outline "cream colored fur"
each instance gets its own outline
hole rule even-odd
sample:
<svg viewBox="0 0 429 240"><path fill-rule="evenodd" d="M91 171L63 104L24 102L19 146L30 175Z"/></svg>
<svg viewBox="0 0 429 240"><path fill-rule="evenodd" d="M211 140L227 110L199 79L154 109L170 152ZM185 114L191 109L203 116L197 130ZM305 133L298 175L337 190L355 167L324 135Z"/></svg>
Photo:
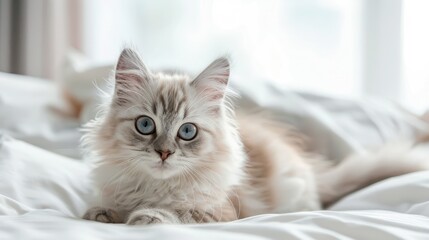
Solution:
<svg viewBox="0 0 429 240"><path fill-rule="evenodd" d="M136 52L126 48L119 58L114 77L115 89L99 116L87 126L83 144L89 150L93 171L94 185L98 196L94 201L94 207L88 210L83 218L103 222L137 224L170 223L191 223L228 221L263 213L280 213L321 209L323 205L331 204L346 194L381 179L427 168L427 161L408 160L411 156L372 155L347 159L338 166L329 166L328 162L305 153L295 144L297 139L285 126L261 118L256 115L235 115L228 98L229 63L227 59L221 58L215 61L194 79L184 75L170 75L149 72ZM156 131L150 135L139 134L135 127L135 120L142 115L151 117L155 121ZM195 139L187 142L177 137L177 132L182 123L192 122L199 128ZM163 162L156 151L157 147L174 153Z"/></svg>

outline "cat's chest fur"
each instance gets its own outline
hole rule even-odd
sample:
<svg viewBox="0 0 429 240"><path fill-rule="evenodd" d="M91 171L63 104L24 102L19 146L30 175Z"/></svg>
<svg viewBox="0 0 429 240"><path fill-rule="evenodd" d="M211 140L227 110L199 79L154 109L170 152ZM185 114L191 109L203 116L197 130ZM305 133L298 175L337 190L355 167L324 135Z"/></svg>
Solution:
<svg viewBox="0 0 429 240"><path fill-rule="evenodd" d="M189 209L203 207L207 207L208 202L213 203L213 199L209 198L210 194L204 192L200 186L198 191L196 191L197 186L187 185L180 181L165 181L149 179L144 179L127 177L112 182L107 185L102 192L103 199L109 199L105 202L109 207L113 207L122 211L130 212L140 207L153 208L165 208L178 210L181 209Z"/></svg>

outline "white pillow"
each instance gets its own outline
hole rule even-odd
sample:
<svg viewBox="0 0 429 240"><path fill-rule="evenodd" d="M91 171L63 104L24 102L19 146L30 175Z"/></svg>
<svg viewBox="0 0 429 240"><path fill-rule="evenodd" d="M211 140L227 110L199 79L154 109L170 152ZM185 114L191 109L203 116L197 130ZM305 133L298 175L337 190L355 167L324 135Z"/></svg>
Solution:
<svg viewBox="0 0 429 240"><path fill-rule="evenodd" d="M66 113L67 105L61 94L60 90L53 81L12 74L0 73L0 131L11 136L50 151L74 158L80 158L81 155L78 149L79 141L81 134L78 129L80 123L75 119L59 113L56 109L62 110Z"/></svg>

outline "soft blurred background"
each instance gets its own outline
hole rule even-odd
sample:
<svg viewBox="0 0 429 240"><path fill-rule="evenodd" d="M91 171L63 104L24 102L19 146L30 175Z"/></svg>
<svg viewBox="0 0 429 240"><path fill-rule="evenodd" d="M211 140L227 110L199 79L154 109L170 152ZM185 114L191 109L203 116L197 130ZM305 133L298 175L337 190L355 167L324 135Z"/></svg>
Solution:
<svg viewBox="0 0 429 240"><path fill-rule="evenodd" d="M398 157L411 145L416 149L429 152L429 0L0 0L0 239L44 239L56 233L62 239L105 239L114 236L118 239L143 239L172 236L176 239L227 239L263 239L301 238L358 239L429 239L429 173L425 172L385 181L345 199L326 212L304 212L291 215L270 215L231 225L202 226L194 231L191 227L157 228L127 229L123 226L97 225L78 220L88 208L88 199L94 192L89 175L91 154L86 154L80 144L83 135L82 126L99 113L100 89L106 89L106 78L111 74L118 56L125 44L135 46L150 69L186 71L195 75L219 55L230 55L232 60L231 87L240 92L241 98L234 99L237 111L253 111L258 110L288 125L293 143L332 162L339 162L353 154L368 153L392 142ZM122 172L110 177L120 179L114 194L123 185ZM302 181L292 175L291 186L301 186ZM291 187L292 191L280 194L304 194ZM289 158L280 168L287 171ZM369 176L375 172L362 169ZM246 134L249 139L259 134ZM139 173L132 168L130 174ZM253 149L246 149L251 156ZM284 152L285 158L292 155Z"/></svg>
<svg viewBox="0 0 429 240"><path fill-rule="evenodd" d="M76 158L81 158L78 145L81 134L79 127L95 116L99 103L97 87L103 88L107 77L111 72L121 49L126 45L134 46L141 54L146 64L153 69L176 69L196 74L218 56L228 54L232 60L231 86L238 88L243 97L237 108L242 109L256 105L272 110L311 139L311 149L334 159L340 159L353 152L381 145L394 139L414 138L429 132L429 34L428 21L429 1L423 0L174 0L0 0L0 132L51 151Z"/></svg>
<svg viewBox="0 0 429 240"><path fill-rule="evenodd" d="M62 77L61 67L66 55L72 49L82 52L95 64L113 63L124 44L132 44L137 47L149 66L155 68L179 68L194 72L200 69L216 56L228 53L233 58L235 71L243 78L260 78L274 83L277 87L349 98L366 96L383 98L399 103L415 113L423 113L429 106L429 31L427 27L429 2L424 0L204 0L155 0L0 0L0 71L27 75L56 80Z"/></svg>

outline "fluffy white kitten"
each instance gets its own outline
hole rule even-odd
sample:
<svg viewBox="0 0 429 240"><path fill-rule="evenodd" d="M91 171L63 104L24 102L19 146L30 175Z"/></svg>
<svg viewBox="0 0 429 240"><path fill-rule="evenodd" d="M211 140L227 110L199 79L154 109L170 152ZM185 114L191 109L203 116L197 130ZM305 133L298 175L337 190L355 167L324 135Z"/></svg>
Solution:
<svg viewBox="0 0 429 240"><path fill-rule="evenodd" d="M337 200L346 194L381 179L427 168L424 162L412 161L402 156L381 154L364 157L353 157L344 161L338 166L329 167L325 161L309 156L294 146L284 127L254 116L244 116L236 117L226 97L229 74L229 61L224 58L217 59L200 74L193 79L186 75L172 75L150 72L134 50L126 49L120 54L115 73L115 90L104 114L89 124L84 142L91 152L94 160L93 175L98 195L93 207L84 215L84 219L113 223L142 224L165 223L194 223L228 221L263 213L280 213L307 210L316 210Z"/></svg>

